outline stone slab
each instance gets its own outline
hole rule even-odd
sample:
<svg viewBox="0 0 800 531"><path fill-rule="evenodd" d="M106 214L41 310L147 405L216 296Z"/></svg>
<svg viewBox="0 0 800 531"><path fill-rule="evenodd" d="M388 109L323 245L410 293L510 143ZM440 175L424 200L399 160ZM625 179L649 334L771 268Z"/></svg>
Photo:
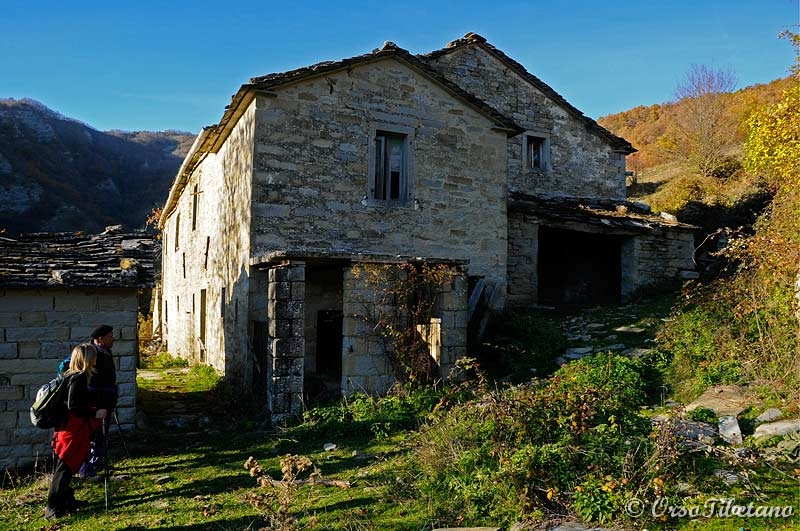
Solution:
<svg viewBox="0 0 800 531"><path fill-rule="evenodd" d="M718 417L727 416L736 416L744 410L749 402L739 387L731 385L722 385L713 387L707 390L693 402L686 406L685 410L689 412L701 407L714 411Z"/></svg>
<svg viewBox="0 0 800 531"><path fill-rule="evenodd" d="M783 413L780 409L774 408L770 408L760 414L754 421L756 425L757 425L773 421L780 417Z"/></svg>
<svg viewBox="0 0 800 531"><path fill-rule="evenodd" d="M743 441L742 433L737 420L735 416L731 415L727 415L719 418L718 423L719 434L721 438L730 444L735 445L740 445Z"/></svg>
<svg viewBox="0 0 800 531"><path fill-rule="evenodd" d="M753 435L755 439L786 435L792 433L800 432L800 419L792 419L769 423L764 423L757 426Z"/></svg>
<svg viewBox="0 0 800 531"><path fill-rule="evenodd" d="M638 334L645 332L645 329L638 327L626 325L627 326L621 326L614 329L614 331L623 333Z"/></svg>

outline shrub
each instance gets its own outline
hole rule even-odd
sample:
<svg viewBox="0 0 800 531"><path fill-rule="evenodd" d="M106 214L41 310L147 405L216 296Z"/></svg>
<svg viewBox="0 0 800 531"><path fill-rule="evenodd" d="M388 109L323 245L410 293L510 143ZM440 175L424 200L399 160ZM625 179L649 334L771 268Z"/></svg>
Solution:
<svg viewBox="0 0 800 531"><path fill-rule="evenodd" d="M567 343L558 320L551 315L538 312L510 312L497 321L503 327L496 327L491 338L482 345L478 359L480 365L492 375L510 374L515 381L524 381L530 379L533 370L535 375L540 376L552 373L557 367L553 360L565 350Z"/></svg>
<svg viewBox="0 0 800 531"><path fill-rule="evenodd" d="M677 310L669 321L657 336L658 348L664 355L664 359L668 364L665 368L667 382L672 388L676 397L680 400L689 401L711 385L738 383L742 378L739 352L735 338L737 334L733 317L728 309L712 300L704 304Z"/></svg>
<svg viewBox="0 0 800 531"><path fill-rule="evenodd" d="M636 362L618 355L600 353L560 368L550 380L496 390L468 403L460 404L436 417L421 430L414 461L409 471L411 479L439 517L453 519L468 517L475 523L509 524L527 515L571 508L587 519L607 521L620 514L622 496L614 491L633 470L638 470L647 456L649 422L638 414L644 399L643 384Z"/></svg>
<svg viewBox="0 0 800 531"><path fill-rule="evenodd" d="M368 432L374 437L380 438L404 430L415 429L440 402L446 390L433 387L414 387L397 385L387 395L380 397L359 393L343 398L339 403L314 408L303 412L302 424L292 428L297 432L306 432L323 433L328 437L336 435L350 435Z"/></svg>
<svg viewBox="0 0 800 531"><path fill-rule="evenodd" d="M716 413L712 410L707 408L702 407L698 407L687 413L687 418L694 421L707 423L716 424L718 420Z"/></svg>

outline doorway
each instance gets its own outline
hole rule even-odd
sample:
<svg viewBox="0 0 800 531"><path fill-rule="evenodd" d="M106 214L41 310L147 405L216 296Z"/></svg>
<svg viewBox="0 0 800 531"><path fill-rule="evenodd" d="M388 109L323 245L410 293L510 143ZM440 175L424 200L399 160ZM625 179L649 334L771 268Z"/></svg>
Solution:
<svg viewBox="0 0 800 531"><path fill-rule="evenodd" d="M576 231L543 226L539 228L538 275L538 299L540 304L551 305L558 307L579 307L620 304L621 296L621 254L622 238L618 236Z"/></svg>

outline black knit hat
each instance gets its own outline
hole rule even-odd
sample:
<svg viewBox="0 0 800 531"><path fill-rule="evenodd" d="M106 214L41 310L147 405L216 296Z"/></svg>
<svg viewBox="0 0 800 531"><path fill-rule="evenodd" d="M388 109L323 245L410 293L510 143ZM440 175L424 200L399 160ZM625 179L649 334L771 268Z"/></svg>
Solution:
<svg viewBox="0 0 800 531"><path fill-rule="evenodd" d="M94 330L91 335L92 339L97 339L104 336L113 331L113 327L108 325L101 325Z"/></svg>

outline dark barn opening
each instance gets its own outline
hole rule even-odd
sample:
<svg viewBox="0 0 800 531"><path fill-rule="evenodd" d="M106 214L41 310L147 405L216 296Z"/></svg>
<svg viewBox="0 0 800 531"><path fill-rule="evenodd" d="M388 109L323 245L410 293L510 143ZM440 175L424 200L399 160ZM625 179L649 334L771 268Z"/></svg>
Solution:
<svg viewBox="0 0 800 531"><path fill-rule="evenodd" d="M540 304L551 305L559 307L604 305L619 304L621 294L621 237L541 226L539 230L538 261L538 297Z"/></svg>

